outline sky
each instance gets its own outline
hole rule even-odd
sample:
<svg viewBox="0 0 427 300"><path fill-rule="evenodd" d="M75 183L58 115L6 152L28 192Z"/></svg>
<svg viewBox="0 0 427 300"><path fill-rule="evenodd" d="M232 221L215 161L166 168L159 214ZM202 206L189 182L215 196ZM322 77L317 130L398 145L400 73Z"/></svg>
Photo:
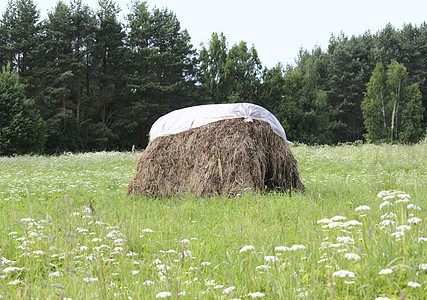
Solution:
<svg viewBox="0 0 427 300"><path fill-rule="evenodd" d="M213 32L221 33L225 35L229 48L241 41L245 41L249 47L254 46L264 67L272 68L280 62L284 65L294 64L300 49L311 51L317 46L325 51L332 35L338 36L341 32L348 36L364 34L368 30L373 34L381 30L389 23L397 29L401 29L405 23L420 26L423 22L427 22L427 0L351 0L208 0L146 0L150 8L167 8L176 14L182 29L187 29L195 48L200 49L201 42L207 45ZM43 18L54 8L57 0L34 0ZM122 10L122 16L128 13L132 0L115 0ZM97 0L81 0L95 10L98 8ZM0 11L2 15L6 7L6 1L1 1ZM63 1L69 4L68 0Z"/></svg>

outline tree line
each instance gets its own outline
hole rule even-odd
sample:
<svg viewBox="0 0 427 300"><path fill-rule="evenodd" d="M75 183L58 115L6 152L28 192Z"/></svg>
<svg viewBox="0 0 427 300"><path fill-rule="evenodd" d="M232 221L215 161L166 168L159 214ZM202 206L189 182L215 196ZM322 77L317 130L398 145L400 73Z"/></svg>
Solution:
<svg viewBox="0 0 427 300"><path fill-rule="evenodd" d="M134 145L141 149L147 145L149 128L158 117L173 110L199 104L234 102L249 102L261 105L276 115L284 127L290 140L310 144L332 144L362 140L373 142L396 142L413 143L423 138L426 131L427 84L426 80L427 40L427 23L416 26L408 24L399 30L389 24L382 30L374 34L367 32L359 36L332 36L325 52L317 47L310 51L301 49L294 64L285 66L279 63L271 69L263 67L254 45L250 47L243 41L230 47L224 34L213 33L208 43L196 51L186 30L182 29L176 15L168 9L149 8L146 2L135 1L123 23L119 17L120 10L114 0L99 0L99 7L95 12L80 0L72 0L68 5L60 0L43 21L33 0L13 0L8 3L0 24L0 104L0 155L27 153L58 153L66 151L127 150Z"/></svg>

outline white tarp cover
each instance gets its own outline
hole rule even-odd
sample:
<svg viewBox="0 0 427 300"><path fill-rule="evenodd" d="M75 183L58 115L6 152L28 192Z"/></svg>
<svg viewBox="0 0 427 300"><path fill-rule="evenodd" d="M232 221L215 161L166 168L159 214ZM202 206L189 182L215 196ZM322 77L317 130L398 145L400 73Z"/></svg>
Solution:
<svg viewBox="0 0 427 300"><path fill-rule="evenodd" d="M275 116L263 107L254 104L246 103L233 103L229 104L215 104L196 106L181 109L173 111L159 118L152 126L149 135L150 139L150 143L156 138L162 136L166 136L179 133L214 122L226 119L240 118L244 118L245 122L252 122L253 119L265 121L271 125L273 132L283 138L285 142L292 145L292 143L287 140L285 131Z"/></svg>

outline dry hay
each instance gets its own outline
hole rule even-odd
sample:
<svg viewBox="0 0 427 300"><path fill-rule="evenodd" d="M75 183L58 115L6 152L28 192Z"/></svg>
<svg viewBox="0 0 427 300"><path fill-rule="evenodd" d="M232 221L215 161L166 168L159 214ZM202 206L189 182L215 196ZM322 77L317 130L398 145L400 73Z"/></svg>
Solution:
<svg viewBox="0 0 427 300"><path fill-rule="evenodd" d="M235 195L249 188L253 190L277 189L304 190L304 186L300 180L296 161L284 140L273 132L267 122L256 120L252 122L246 122L240 117L239 119L228 119L212 123L174 135L159 137L152 141L142 154L138 163L135 174L128 187L127 194L142 194L163 196L189 192L198 195L209 195L218 194Z"/></svg>

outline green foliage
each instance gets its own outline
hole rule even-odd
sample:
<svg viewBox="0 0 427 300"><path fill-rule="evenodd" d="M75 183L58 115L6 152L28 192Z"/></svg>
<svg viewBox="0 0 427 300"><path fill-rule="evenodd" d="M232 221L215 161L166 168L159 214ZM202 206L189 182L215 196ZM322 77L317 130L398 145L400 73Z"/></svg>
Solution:
<svg viewBox="0 0 427 300"><path fill-rule="evenodd" d="M427 127L427 73L426 68L427 46L427 23L416 26L408 24L398 31L390 24L375 34L367 32L359 36L346 37L343 33L331 37L326 53L316 46L311 52L301 49L294 65L263 68L255 46L249 46L243 41L229 47L224 34L214 33L197 54L191 43L191 38L172 11L166 9L150 8L146 1L134 1L124 22L120 22L118 6L114 0L99 0L99 10L94 11L81 0L72 0L69 4L59 0L44 20L40 20L40 14L33 0L11 0L6 4L6 9L0 20L0 66L10 64L18 73L28 99L32 99L47 127L46 153L111 149L128 149L134 145L140 148L146 147L148 132L153 122L160 116L172 110L197 104L235 102L250 102L264 106L279 118L291 140L312 144L323 144L349 142L362 139L399 142L416 142ZM393 90L393 101L382 104L363 104L373 117L370 121L364 118L361 107L365 94L379 88L368 84L377 62L387 67L393 60L401 62L406 69L406 92ZM394 85L404 75L391 68L387 85ZM420 121L420 100L424 109ZM380 119L383 127L374 125ZM370 128L367 134L364 123Z"/></svg>
<svg viewBox="0 0 427 300"><path fill-rule="evenodd" d="M418 142L423 136L423 130L421 125L423 110L421 99L421 93L417 84L407 85L407 69L402 65L393 60L386 71L382 64L378 63L367 85L367 91L361 106L365 120L364 122L367 133L365 136L368 141L377 143L397 141L403 143L409 143Z"/></svg>
<svg viewBox="0 0 427 300"><path fill-rule="evenodd" d="M44 146L46 138L46 133L45 124L34 107L34 102L25 97L24 88L23 84L19 82L19 76L16 72L12 70L9 63L6 67L2 67L2 71L0 75L0 155L24 154L29 153L40 153L44 150Z"/></svg>

